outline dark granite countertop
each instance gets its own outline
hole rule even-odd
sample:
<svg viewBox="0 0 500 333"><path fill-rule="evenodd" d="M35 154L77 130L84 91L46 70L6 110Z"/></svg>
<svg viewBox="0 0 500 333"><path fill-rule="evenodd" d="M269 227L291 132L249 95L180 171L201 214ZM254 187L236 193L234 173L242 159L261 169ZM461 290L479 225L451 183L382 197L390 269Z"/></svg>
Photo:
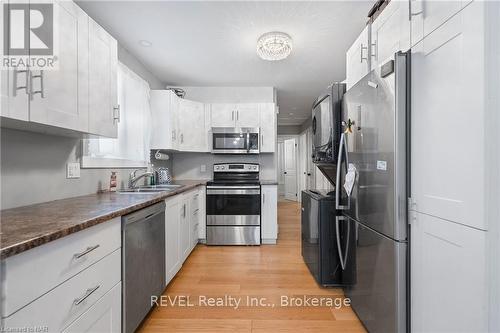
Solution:
<svg viewBox="0 0 500 333"><path fill-rule="evenodd" d="M173 191L167 192L133 194L121 193L101 193L59 200L9 209L0 211L1 223L0 246L0 258L3 259L28 250L60 238L109 220L115 217L121 216L161 201L168 197L187 191L201 185L205 185L206 181L200 180L177 180L173 183L186 185Z"/></svg>

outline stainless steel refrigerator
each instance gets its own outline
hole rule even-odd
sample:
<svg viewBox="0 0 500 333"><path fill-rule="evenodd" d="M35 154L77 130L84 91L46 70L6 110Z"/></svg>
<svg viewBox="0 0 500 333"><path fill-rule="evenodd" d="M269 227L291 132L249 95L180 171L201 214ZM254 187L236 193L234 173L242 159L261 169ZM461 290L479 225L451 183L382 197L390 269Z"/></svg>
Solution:
<svg viewBox="0 0 500 333"><path fill-rule="evenodd" d="M340 144L336 166L336 208L343 212L337 219L339 224L348 224L355 229L355 250L350 253L355 256L356 266L356 284L345 289L346 295L351 299L352 307L369 332L408 332L409 297L408 278L408 241L407 202L409 187L409 173L408 169L409 143L409 54L399 52L395 55L395 59L387 62L367 75L347 92L343 97Z"/></svg>

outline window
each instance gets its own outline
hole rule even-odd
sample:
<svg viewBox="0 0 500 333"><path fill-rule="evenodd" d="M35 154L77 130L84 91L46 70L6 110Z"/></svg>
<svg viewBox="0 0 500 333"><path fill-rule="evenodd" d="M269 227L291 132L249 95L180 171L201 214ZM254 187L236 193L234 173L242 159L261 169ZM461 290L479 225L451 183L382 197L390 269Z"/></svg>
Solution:
<svg viewBox="0 0 500 333"><path fill-rule="evenodd" d="M151 120L151 114L149 101L150 89L149 84L127 67L119 62L117 71L118 93L118 103L120 106L120 121L118 124L118 139L113 139L107 138L83 139L83 145L82 168L129 168L146 167L149 161L149 139Z"/></svg>

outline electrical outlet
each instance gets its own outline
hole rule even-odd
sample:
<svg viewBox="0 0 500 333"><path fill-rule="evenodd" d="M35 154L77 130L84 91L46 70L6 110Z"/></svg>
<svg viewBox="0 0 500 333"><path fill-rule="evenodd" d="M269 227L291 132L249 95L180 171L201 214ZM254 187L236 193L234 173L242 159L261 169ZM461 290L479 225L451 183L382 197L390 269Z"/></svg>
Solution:
<svg viewBox="0 0 500 333"><path fill-rule="evenodd" d="M200 172L203 173L207 172L206 171L206 165L204 164L202 164L200 168Z"/></svg>
<svg viewBox="0 0 500 333"><path fill-rule="evenodd" d="M80 178L80 164L78 163L68 163L67 166L67 173L66 177L67 179Z"/></svg>

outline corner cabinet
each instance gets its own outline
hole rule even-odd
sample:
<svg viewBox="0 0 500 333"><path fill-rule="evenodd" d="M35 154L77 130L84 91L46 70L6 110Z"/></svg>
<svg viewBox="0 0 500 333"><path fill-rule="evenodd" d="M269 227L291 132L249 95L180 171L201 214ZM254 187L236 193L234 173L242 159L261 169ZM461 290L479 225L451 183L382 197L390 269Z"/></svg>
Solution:
<svg viewBox="0 0 500 333"><path fill-rule="evenodd" d="M150 99L153 122L152 134L151 139L150 148L155 149L174 150L192 152L206 152L209 150L208 145L208 138L210 118L209 108L205 104L189 100L179 98L175 93L169 90L151 90L151 99Z"/></svg>
<svg viewBox="0 0 500 333"><path fill-rule="evenodd" d="M59 49L54 69L6 70L0 71L1 81L1 106L2 126L25 130L73 136L91 134L112 137L117 137L117 122L119 117L117 106L117 81L116 77L117 59L117 42L100 27L77 5L71 1L54 1L58 15L57 25Z"/></svg>
<svg viewBox="0 0 500 333"><path fill-rule="evenodd" d="M261 185L261 236L263 244L276 244L277 238L278 229L277 218L277 204L278 196L277 185Z"/></svg>

